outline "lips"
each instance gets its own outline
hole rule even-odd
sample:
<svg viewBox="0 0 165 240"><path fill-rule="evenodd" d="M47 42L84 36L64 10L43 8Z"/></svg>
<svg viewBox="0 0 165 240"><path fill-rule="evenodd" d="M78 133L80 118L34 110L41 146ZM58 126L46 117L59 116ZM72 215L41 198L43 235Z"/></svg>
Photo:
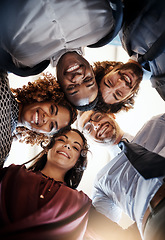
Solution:
<svg viewBox="0 0 165 240"><path fill-rule="evenodd" d="M57 153L62 155L70 159L70 157L66 152L62 151L57 151Z"/></svg>
<svg viewBox="0 0 165 240"><path fill-rule="evenodd" d="M39 125L39 112L40 111L36 110L33 115L32 119L32 123L37 124L35 125Z"/></svg>
<svg viewBox="0 0 165 240"><path fill-rule="evenodd" d="M130 84L131 84L131 80L129 76L125 74L123 74L125 78L126 81Z"/></svg>
<svg viewBox="0 0 165 240"><path fill-rule="evenodd" d="M76 63L77 64L73 64L68 67L65 71L65 73L70 73L74 71L79 69L80 67L80 65Z"/></svg>
<svg viewBox="0 0 165 240"><path fill-rule="evenodd" d="M101 127L99 130L97 135L99 136L97 137L100 137L106 132L109 127L109 124L105 124L102 126Z"/></svg>
<svg viewBox="0 0 165 240"><path fill-rule="evenodd" d="M125 80L129 85L130 86L132 86L132 83L133 81L131 73L126 73L128 74L124 73L123 72L123 76Z"/></svg>
<svg viewBox="0 0 165 240"><path fill-rule="evenodd" d="M97 132L97 136L98 138L105 137L109 137L111 136L107 136L109 132L110 134L111 132L112 137L114 135L115 131L115 129L113 125L112 126L109 122L105 122L107 123L102 124L100 128L99 128Z"/></svg>

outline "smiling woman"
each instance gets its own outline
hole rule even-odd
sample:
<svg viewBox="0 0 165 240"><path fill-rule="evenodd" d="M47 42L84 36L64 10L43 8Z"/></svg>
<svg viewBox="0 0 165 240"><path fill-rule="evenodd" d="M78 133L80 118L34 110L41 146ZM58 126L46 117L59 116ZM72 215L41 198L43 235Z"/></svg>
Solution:
<svg viewBox="0 0 165 240"><path fill-rule="evenodd" d="M52 134L56 133L58 130L70 124L71 119L71 115L69 109L59 104L54 104L56 103L52 101L50 102L38 102L24 105L20 105L20 113L18 121L18 125L23 125L27 127L32 130L43 133Z"/></svg>
<svg viewBox="0 0 165 240"><path fill-rule="evenodd" d="M81 179L87 163L87 155L81 153L88 150L87 142L83 135L76 129L68 129L60 133L57 138L53 138L31 165L28 169L23 165L11 165L7 168L0 169L0 178L4 185L4 190L1 194L0 199L5 198L5 206L3 209L3 213L0 217L1 226L0 227L0 231L1 239L34 239L38 240L51 239L66 239L70 240L83 239L87 223L89 210L91 206L91 200L81 191L79 192L75 189L78 185ZM12 220L6 221L6 217L10 220L12 215ZM0 201L0 206L3 203ZM14 176L15 181L12 180Z"/></svg>
<svg viewBox="0 0 165 240"><path fill-rule="evenodd" d="M1 72L0 75L1 80L0 82L1 92L0 105L1 103L0 114L1 118L0 125L0 146L2 146L0 152L0 159L2 166L10 150L13 137L19 137L23 141L27 143L35 144L39 144L43 139L48 139L48 135L57 133L60 129L68 126L73 123L76 119L77 113L76 109L69 104L65 98L63 93L55 79L52 75L47 74L42 76L34 82L29 82L28 85L21 87L23 88L11 89L9 87L8 80L6 72Z"/></svg>
<svg viewBox="0 0 165 240"><path fill-rule="evenodd" d="M99 98L98 103L95 108L102 111L115 113L123 109L127 111L131 108L133 108L134 103L134 99L139 89L139 86L142 79L143 73L141 66L135 61L130 60L126 63L111 61L95 62L94 69L95 77L99 87Z"/></svg>
<svg viewBox="0 0 165 240"><path fill-rule="evenodd" d="M54 239L59 240L63 239L72 240L93 239L102 239L109 240L109 238L126 240L133 239L137 239L137 227L134 232L124 230L105 216L96 211L92 204L91 199L82 191L76 189L80 182L87 163L87 155L88 147L87 142L83 134L76 129L69 128L59 133L58 137L52 138L52 140L36 158L32 165L28 168L24 165L11 165L5 168L0 168L0 182L3 186L0 196L0 207L2 210L2 214L0 214L0 235L2 240L25 239L23 240L33 239L37 240Z"/></svg>

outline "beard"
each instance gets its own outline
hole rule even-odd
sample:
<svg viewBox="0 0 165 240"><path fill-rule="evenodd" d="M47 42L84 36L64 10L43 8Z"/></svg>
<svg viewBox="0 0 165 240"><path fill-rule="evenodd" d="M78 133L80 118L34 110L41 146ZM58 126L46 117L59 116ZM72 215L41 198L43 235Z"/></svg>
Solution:
<svg viewBox="0 0 165 240"><path fill-rule="evenodd" d="M101 140L103 144L104 143L106 144L109 143L113 145L116 141L118 137L119 133L119 128L118 130L117 126L113 126L113 130L111 132L110 136L108 136Z"/></svg>

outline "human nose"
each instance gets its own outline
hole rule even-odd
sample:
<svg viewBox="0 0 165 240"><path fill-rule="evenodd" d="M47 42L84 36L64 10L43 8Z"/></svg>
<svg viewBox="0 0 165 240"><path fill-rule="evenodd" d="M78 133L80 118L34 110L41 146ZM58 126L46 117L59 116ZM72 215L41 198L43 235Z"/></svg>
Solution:
<svg viewBox="0 0 165 240"><path fill-rule="evenodd" d="M120 78L118 78L115 85L116 89L117 87L121 87L125 86L125 81Z"/></svg>
<svg viewBox="0 0 165 240"><path fill-rule="evenodd" d="M96 122L92 122L93 128L95 132L99 127L100 125L100 123Z"/></svg>
<svg viewBox="0 0 165 240"><path fill-rule="evenodd" d="M69 143L66 143L62 146L65 148L69 149L70 151L71 148Z"/></svg>
<svg viewBox="0 0 165 240"><path fill-rule="evenodd" d="M71 79L72 84L73 83L77 83L81 84L81 83L85 77L85 71L84 67L80 67L73 75Z"/></svg>
<svg viewBox="0 0 165 240"><path fill-rule="evenodd" d="M49 115L46 113L44 113L43 116L43 123L47 123L49 121L55 121L56 120L56 116Z"/></svg>

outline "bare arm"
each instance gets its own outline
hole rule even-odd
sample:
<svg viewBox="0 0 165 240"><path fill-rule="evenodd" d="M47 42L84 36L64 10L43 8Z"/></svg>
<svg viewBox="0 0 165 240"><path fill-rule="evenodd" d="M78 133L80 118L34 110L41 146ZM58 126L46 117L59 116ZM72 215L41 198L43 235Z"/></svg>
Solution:
<svg viewBox="0 0 165 240"><path fill-rule="evenodd" d="M127 229L125 229L125 230L116 223L112 221L102 214L96 211L97 210L93 207L91 207L89 215L88 225L87 228L86 235L85 235L87 239L100 240L108 240L112 239L117 240L141 240L141 237L137 227L136 224L134 224Z"/></svg>

